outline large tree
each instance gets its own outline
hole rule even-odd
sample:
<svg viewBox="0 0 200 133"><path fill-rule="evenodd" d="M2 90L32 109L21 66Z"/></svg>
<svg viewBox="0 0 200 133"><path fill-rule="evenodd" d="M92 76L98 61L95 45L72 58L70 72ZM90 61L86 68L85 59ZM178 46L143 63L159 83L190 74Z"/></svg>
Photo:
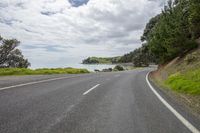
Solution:
<svg viewBox="0 0 200 133"><path fill-rule="evenodd" d="M18 40L14 39L3 39L0 35L0 68L26 68L31 65L30 64L27 59L26 60L22 54L22 52L18 49L15 47L19 46L20 42Z"/></svg>
<svg viewBox="0 0 200 133"><path fill-rule="evenodd" d="M147 24L146 29L144 32L144 34L141 39L145 41L147 41L150 50L155 56L159 61L160 64L167 62L178 56L182 56L183 55L190 50L197 47L195 40L199 33L198 32L199 22L198 23L199 18L199 14L197 13L199 9L195 4L191 4L200 0L169 0L167 5L164 8L162 12L159 16L156 17L151 19L149 23Z"/></svg>
<svg viewBox="0 0 200 133"><path fill-rule="evenodd" d="M190 0L189 9L190 14L189 17L190 28L192 35L193 38L195 39L200 37L200 0Z"/></svg>

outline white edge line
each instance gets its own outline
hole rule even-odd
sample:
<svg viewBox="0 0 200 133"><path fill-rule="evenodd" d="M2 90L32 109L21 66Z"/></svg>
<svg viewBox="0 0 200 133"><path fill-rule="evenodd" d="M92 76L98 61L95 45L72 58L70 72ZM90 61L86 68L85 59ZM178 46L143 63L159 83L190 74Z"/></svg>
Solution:
<svg viewBox="0 0 200 133"><path fill-rule="evenodd" d="M101 84L98 84L96 85L90 89L83 93L83 95L86 95L87 94L91 91L99 86Z"/></svg>
<svg viewBox="0 0 200 133"><path fill-rule="evenodd" d="M196 128L187 120L173 108L165 99L164 101L164 97L163 99L159 94L153 87L150 83L148 77L149 77L149 73L151 72L148 72L147 76L146 74L146 80L150 88L153 92L164 105L178 118L192 133L200 133L200 131Z"/></svg>
<svg viewBox="0 0 200 133"><path fill-rule="evenodd" d="M52 81L63 79L74 78L75 77L79 77L77 76L74 76L70 77L62 77L50 79L38 81L25 83L24 84L20 84L6 87L0 88L0 92L2 90L11 89L12 88L25 86L30 85L41 83Z"/></svg>

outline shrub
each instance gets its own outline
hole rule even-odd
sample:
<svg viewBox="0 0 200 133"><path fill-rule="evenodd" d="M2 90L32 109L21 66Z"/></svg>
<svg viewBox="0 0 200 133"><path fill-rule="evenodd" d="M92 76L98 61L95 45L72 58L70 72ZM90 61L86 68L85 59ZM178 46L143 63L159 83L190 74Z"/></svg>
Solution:
<svg viewBox="0 0 200 133"><path fill-rule="evenodd" d="M112 68L107 68L109 69L104 69L101 71L106 72L112 72Z"/></svg>
<svg viewBox="0 0 200 133"><path fill-rule="evenodd" d="M198 54L200 54L196 52L191 54L190 54L185 57L184 62L185 60L187 64L189 64L197 60L198 58Z"/></svg>
<svg viewBox="0 0 200 133"><path fill-rule="evenodd" d="M120 65L116 65L114 68L115 70L120 71L124 71L124 68Z"/></svg>

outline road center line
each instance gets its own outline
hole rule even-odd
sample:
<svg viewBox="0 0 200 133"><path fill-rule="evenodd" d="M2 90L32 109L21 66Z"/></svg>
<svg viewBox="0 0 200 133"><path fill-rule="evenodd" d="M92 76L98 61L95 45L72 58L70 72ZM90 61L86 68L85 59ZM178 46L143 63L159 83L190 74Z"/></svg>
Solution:
<svg viewBox="0 0 200 133"><path fill-rule="evenodd" d="M159 95L159 94L153 87L150 83L148 78L149 76L150 71L146 76L146 80L150 88L153 92L164 105L174 114L177 118L178 119L193 133L200 133L200 131L195 127L187 120L173 108L166 100L163 100L165 99L160 96L162 95Z"/></svg>
<svg viewBox="0 0 200 133"><path fill-rule="evenodd" d="M98 84L96 85L90 89L83 93L83 95L86 95L87 94L91 91L99 86L101 84Z"/></svg>
<svg viewBox="0 0 200 133"><path fill-rule="evenodd" d="M39 81L24 83L25 84L20 84L11 86L0 88L0 91L3 90L14 88L19 87L30 85L41 83L52 81L61 80L62 79L66 79L71 78L78 77L80 76L73 76L69 77L63 77L48 79Z"/></svg>

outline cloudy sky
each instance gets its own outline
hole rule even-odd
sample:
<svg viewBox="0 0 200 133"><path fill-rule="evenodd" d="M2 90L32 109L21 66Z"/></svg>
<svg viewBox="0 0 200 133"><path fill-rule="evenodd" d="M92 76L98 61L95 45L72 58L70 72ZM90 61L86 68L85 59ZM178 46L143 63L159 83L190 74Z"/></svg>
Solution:
<svg viewBox="0 0 200 133"><path fill-rule="evenodd" d="M33 68L40 67L54 67L65 66L66 64L79 63L83 59L89 56L101 56L105 57L122 55L133 50L138 47L141 46L140 37L146 24L150 18L160 12L165 0L0 0L0 34L5 38L15 38L21 41L20 47L26 57L31 63Z"/></svg>

